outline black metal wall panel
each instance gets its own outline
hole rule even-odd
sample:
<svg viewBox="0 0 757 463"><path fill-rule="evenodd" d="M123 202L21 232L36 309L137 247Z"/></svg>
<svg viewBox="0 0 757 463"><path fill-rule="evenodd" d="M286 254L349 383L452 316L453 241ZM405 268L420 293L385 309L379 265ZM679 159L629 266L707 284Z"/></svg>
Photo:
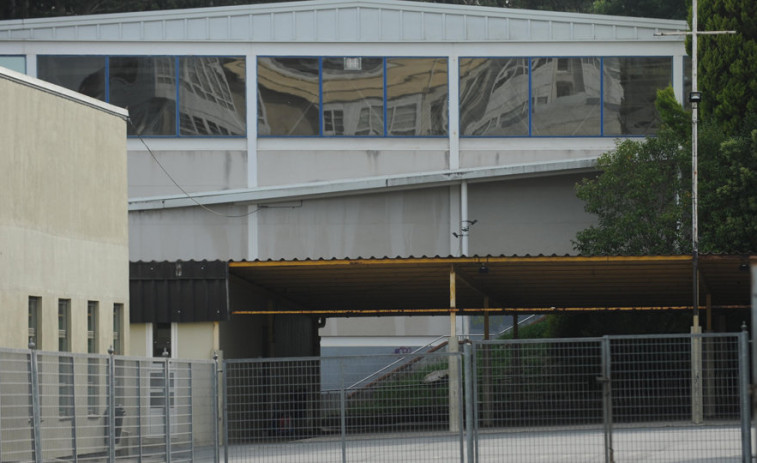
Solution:
<svg viewBox="0 0 757 463"><path fill-rule="evenodd" d="M160 323L218 321L227 320L229 316L228 289L228 264L224 261L201 261L143 262L130 262L130 310L132 323Z"/></svg>

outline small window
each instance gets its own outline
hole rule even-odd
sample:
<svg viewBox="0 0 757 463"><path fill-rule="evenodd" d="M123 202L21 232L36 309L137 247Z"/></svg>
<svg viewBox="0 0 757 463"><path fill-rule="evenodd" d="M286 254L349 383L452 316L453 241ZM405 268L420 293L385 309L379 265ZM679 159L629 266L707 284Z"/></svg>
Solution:
<svg viewBox="0 0 757 463"><path fill-rule="evenodd" d="M119 303L115 303L113 311L113 344L114 354L119 355L123 355L123 346L122 342L123 332L123 304Z"/></svg>
<svg viewBox="0 0 757 463"><path fill-rule="evenodd" d="M41 297L30 296L28 302L28 340L29 344L34 346L34 348L39 348L40 333L41 307Z"/></svg>
<svg viewBox="0 0 757 463"><path fill-rule="evenodd" d="M70 335L70 315L71 299L60 299L58 307L58 352L68 352L71 350Z"/></svg>

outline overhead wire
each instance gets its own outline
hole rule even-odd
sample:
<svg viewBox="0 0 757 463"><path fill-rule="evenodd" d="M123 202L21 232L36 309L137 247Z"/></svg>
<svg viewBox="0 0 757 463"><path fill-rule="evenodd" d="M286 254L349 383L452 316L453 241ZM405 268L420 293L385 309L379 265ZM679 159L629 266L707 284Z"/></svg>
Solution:
<svg viewBox="0 0 757 463"><path fill-rule="evenodd" d="M253 210L242 214L226 214L215 210L201 203L180 185L157 158L157 157L141 135L135 133L136 136L140 141L156 163L171 182L190 200L203 210L217 216L227 218L240 218L247 217L256 213L262 209L261 207L257 207ZM136 132L137 128L134 124L130 117L127 120L130 125L134 128Z"/></svg>

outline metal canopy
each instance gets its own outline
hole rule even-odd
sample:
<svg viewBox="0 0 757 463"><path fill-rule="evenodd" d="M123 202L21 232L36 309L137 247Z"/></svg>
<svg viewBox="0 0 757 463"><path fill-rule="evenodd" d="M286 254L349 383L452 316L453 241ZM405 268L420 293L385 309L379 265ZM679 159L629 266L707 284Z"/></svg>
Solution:
<svg viewBox="0 0 757 463"><path fill-rule="evenodd" d="M489 312L532 312L599 310L659 310L692 308L692 256L597 257L557 256L495 257L473 257L387 258L277 261L243 261L229 263L230 274L261 288L281 301L272 307L237 307L234 313L263 314L292 312L344 316L405 313L410 314L480 313ZM713 307L730 308L750 308L749 256L704 255L699 260L702 302L710 295ZM450 272L455 274L456 309L450 307Z"/></svg>

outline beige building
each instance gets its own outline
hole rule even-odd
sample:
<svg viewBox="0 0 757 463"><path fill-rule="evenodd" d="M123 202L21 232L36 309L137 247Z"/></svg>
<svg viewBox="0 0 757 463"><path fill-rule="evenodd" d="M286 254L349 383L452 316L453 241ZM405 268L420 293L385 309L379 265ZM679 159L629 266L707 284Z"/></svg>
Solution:
<svg viewBox="0 0 757 463"><path fill-rule="evenodd" d="M0 324L0 347L26 348L31 340L39 350L87 353L106 353L111 345L121 355L129 352L128 338L129 268L126 159L126 123L127 111L49 83L0 67L0 141L0 278L0 305L4 322Z"/></svg>

